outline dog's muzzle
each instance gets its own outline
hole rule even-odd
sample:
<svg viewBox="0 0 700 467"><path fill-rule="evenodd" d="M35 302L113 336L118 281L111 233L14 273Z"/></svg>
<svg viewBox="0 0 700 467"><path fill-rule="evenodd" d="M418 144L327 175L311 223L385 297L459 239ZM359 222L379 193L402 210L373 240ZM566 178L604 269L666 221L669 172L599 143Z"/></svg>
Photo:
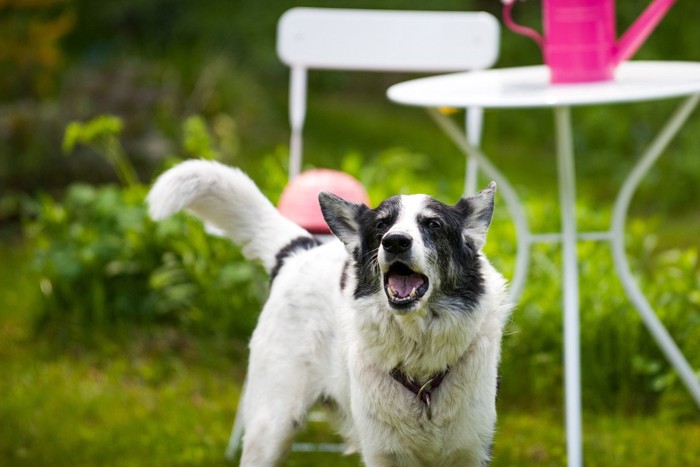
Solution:
<svg viewBox="0 0 700 467"><path fill-rule="evenodd" d="M412 244L412 239L409 235L402 233L390 233L383 238L381 243L386 253L387 259L392 258L393 262L384 274L384 288L389 302L394 309L406 310L423 297L429 288L429 280L427 276L410 268L402 259L410 258L410 251Z"/></svg>

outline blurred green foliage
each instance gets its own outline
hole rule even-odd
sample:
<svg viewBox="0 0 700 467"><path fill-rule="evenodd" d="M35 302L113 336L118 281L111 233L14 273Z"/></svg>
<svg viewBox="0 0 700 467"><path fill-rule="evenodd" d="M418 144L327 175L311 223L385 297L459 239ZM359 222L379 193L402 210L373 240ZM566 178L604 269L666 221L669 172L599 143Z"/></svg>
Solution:
<svg viewBox="0 0 700 467"><path fill-rule="evenodd" d="M41 196L34 206L34 216L26 227L26 234L35 247L34 264L39 273L42 296L38 325L69 341L94 336L96 330L109 336L137 325L171 324L196 332L207 332L240 337L248 335L255 320L255 311L265 294L261 269L243 260L240 252L224 239L207 235L198 221L191 217L180 215L157 224L148 219L145 203L147 187L139 183L118 139L122 126L118 117L102 116L85 123L72 122L65 131L64 150L72 151L78 143L94 147L119 174L123 187L111 185L96 187L80 183L71 185L62 201L58 202L48 195ZM217 153L216 141L208 137L208 128L194 115L184 123L184 146L191 153L201 155Z"/></svg>
<svg viewBox="0 0 700 467"><path fill-rule="evenodd" d="M137 325L173 324L192 331L218 333L241 337L246 336L255 320L254 310L264 294L260 271L242 259L226 240L207 236L200 223L191 218L180 216L158 224L149 220L144 206L145 188L140 186L122 189L112 186L97 188L83 184L75 184L70 187L64 200L58 203L48 197L41 199L37 206L36 218L28 225L27 234L35 246L34 266L39 270L42 296L39 315L39 325L69 342L89 338L99 332L114 336Z"/></svg>
<svg viewBox="0 0 700 467"><path fill-rule="evenodd" d="M209 123L220 114L230 115L237 125L241 156L236 164L253 171L258 160L286 142L288 133L286 110L288 73L275 54L275 32L277 19L287 9L300 4L289 0L205 0L201 2L117 0L109 3L79 0L38 8L21 9L14 4L41 4L16 0L5 7L7 21L35 21L70 11L76 23L52 45L64 58L52 73L58 85L45 99L18 99L17 92L0 99L0 183L9 191L58 190L73 180L102 183L114 176L86 152L68 163L56 154L65 125L72 120L85 121L102 114L116 115L124 120L123 144L142 178L148 181L165 156L182 120L193 114L201 114ZM369 158L377 151L397 145L431 155L430 176L452 174L451 159L460 156L454 148L425 132L415 135L416 111L388 104L378 109L393 120L392 125L374 123L366 102L383 102L385 87L408 76L401 74L347 73L314 70L310 75L310 93L305 156L308 164L337 167L346 153L357 150ZM599 181L594 193L610 194L618 180L597 175L609 172L611 160L623 165L635 156L667 114L668 106L661 105L609 106L576 112L576 150L586 159L581 168L584 179ZM497 155L499 161L521 167L549 152L552 131L548 114L487 111L484 145L487 153ZM694 119L676 141L669 157L660 162L660 173L639 193L645 207L688 211L685 200L700 196L698 142L693 136L700 126ZM700 33L691 20L700 15L700 2L677 2L652 36L637 53L635 59L693 60L699 58L692 44L700 43ZM486 10L500 18L501 2L494 0L437 0L430 2L414 0L313 0L303 6L454 10ZM541 63L541 55L535 43L503 28L499 67ZM645 0L617 1L618 27L621 33L649 2ZM517 6L518 21L539 29L541 0L530 0ZM6 76L26 83L18 67L8 67ZM666 178L677 180L673 187L664 187L664 196L657 196ZM365 111L366 123L346 116ZM547 178L530 172L536 184ZM553 163L544 159L543 167Z"/></svg>
<svg viewBox="0 0 700 467"><path fill-rule="evenodd" d="M125 186L136 186L139 182L135 171L118 140L121 134L123 126L122 122L119 118L112 116L100 116L84 124L77 122L72 122L67 126L62 147L65 153L71 153L78 144L91 146L101 153L116 172L121 183Z"/></svg>

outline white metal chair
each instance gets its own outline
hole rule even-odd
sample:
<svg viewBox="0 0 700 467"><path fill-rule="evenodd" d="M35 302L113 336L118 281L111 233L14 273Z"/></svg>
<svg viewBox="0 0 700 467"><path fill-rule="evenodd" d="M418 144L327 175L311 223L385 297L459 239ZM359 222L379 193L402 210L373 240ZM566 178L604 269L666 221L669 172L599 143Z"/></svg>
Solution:
<svg viewBox="0 0 700 467"><path fill-rule="evenodd" d="M326 69L389 72L453 72L489 68L495 63L499 52L500 26L495 17L485 12L398 11L316 8L294 8L285 12L278 21L277 40L277 52L282 62L290 67L289 114L291 129L289 174L290 180L300 173L302 164L302 137L306 111L307 85L307 73L309 69ZM467 111L466 129L470 144L479 147L482 123L482 109L474 108ZM239 408L226 452L227 458L232 459L237 452L243 432L243 420ZM473 159L468 159L465 180L465 194L475 193L477 168ZM325 446L334 451L334 446Z"/></svg>

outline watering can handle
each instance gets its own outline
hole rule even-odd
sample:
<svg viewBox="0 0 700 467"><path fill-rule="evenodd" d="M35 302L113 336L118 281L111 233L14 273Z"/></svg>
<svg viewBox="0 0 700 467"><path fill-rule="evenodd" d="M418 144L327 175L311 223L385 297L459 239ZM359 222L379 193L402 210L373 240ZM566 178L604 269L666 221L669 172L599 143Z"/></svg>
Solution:
<svg viewBox="0 0 700 467"><path fill-rule="evenodd" d="M542 48L544 41L542 36L535 30L531 28L520 25L514 22L512 18L512 10L515 0L502 0L504 5L503 10L503 16L504 22L508 28L517 33L531 38Z"/></svg>

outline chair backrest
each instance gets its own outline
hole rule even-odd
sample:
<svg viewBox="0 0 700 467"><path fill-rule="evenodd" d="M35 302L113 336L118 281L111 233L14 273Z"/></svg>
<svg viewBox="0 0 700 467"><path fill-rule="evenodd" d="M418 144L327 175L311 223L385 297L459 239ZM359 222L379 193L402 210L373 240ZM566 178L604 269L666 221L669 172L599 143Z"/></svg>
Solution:
<svg viewBox="0 0 700 467"><path fill-rule="evenodd" d="M429 72L446 72L488 68L494 64L498 54L499 24L493 16L484 12L446 12L367 10L311 8L294 8L284 13L278 24L277 51L282 61L291 67L330 69Z"/></svg>
<svg viewBox="0 0 700 467"><path fill-rule="evenodd" d="M290 148L290 179L299 174L301 167L302 134L306 110L306 75L308 69L326 69L378 71L436 72L464 71L491 67L498 58L500 27L495 17L485 12L396 11L319 8L293 8L284 13L278 22L277 53L281 60L291 68L290 89L290 122L292 133Z"/></svg>

